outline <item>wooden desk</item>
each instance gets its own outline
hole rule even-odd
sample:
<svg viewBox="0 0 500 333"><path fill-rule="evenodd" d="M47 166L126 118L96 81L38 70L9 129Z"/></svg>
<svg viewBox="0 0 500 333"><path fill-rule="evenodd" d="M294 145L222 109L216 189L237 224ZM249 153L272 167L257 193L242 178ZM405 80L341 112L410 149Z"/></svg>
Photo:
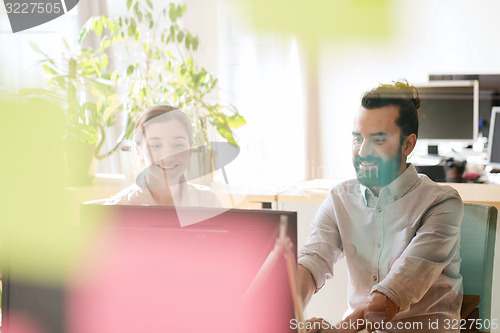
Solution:
<svg viewBox="0 0 500 333"><path fill-rule="evenodd" d="M223 207L231 208L254 209L260 209L264 208L277 209L277 196L280 191L278 187L258 188L254 186L234 185L228 186L225 184L218 184L212 188L221 201ZM133 182L127 181L124 177L116 176L114 177L96 177L93 181L91 185L76 187L69 187L66 189L69 195L77 207L75 207L75 217L79 217L79 205L83 202L108 198L116 194Z"/></svg>
<svg viewBox="0 0 500 333"><path fill-rule="evenodd" d="M477 203L487 204L495 206L496 208L500 210L500 185L494 184L487 184L465 183L439 183L442 185L449 185L453 187L458 191L461 196L463 201Z"/></svg>
<svg viewBox="0 0 500 333"><path fill-rule="evenodd" d="M320 203L325 199L330 188L343 181L339 179L330 180L322 179L315 179L317 180L306 181L278 194L277 198L278 202L313 202ZM493 205L500 210L500 185L496 184L461 183L438 183L441 185L446 185L451 186L457 190L462 198L463 201Z"/></svg>

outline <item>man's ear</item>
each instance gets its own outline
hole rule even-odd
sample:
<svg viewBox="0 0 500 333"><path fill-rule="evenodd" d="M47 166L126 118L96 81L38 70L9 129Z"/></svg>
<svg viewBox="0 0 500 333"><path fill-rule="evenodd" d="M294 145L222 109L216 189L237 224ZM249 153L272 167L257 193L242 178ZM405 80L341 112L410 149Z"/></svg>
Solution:
<svg viewBox="0 0 500 333"><path fill-rule="evenodd" d="M412 152L415 147L417 139L416 135L412 133L404 139L404 141L402 145L402 155L406 157Z"/></svg>

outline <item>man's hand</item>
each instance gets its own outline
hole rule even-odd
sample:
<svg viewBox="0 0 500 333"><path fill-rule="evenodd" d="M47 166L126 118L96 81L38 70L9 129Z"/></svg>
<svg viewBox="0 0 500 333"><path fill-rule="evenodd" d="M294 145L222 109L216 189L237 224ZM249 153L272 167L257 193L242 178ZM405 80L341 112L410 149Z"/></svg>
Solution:
<svg viewBox="0 0 500 333"><path fill-rule="evenodd" d="M356 309L347 317L335 326L339 328L338 331L340 333L354 333L362 330L365 328L364 321L364 317L365 309L367 305L361 306Z"/></svg>
<svg viewBox="0 0 500 333"><path fill-rule="evenodd" d="M375 291L377 292L372 293L366 303L356 309L352 314L347 317L336 326L340 328L337 332L348 333L352 333L360 331L367 328L366 325L367 321L372 322L389 322L397 314L399 309L389 298L382 293Z"/></svg>
<svg viewBox="0 0 500 333"><path fill-rule="evenodd" d="M369 301L365 310L365 319L372 322L381 322L382 320L385 322L390 321L397 314L399 310L395 303L394 303L386 296L382 293L375 291L370 296Z"/></svg>

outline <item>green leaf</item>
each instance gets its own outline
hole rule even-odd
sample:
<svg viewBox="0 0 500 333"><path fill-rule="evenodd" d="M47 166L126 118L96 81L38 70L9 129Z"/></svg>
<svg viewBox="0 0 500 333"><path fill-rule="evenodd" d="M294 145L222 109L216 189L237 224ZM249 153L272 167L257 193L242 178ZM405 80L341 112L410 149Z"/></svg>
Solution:
<svg viewBox="0 0 500 333"><path fill-rule="evenodd" d="M227 125L225 124L217 123L219 124L215 124L217 129L217 130L221 136L225 138L228 142L234 146L238 146L237 145L236 141L235 141L231 131Z"/></svg>
<svg viewBox="0 0 500 333"><path fill-rule="evenodd" d="M188 32L185 39L185 43L186 49L188 49L189 50L192 43L192 35L189 33Z"/></svg>
<svg viewBox="0 0 500 333"><path fill-rule="evenodd" d="M102 118L107 120L105 120L105 125L108 127L110 127L114 125L115 123L115 115L113 113L109 113L111 112L111 109L109 108L107 108L104 113L109 115L108 116L108 117Z"/></svg>
<svg viewBox="0 0 500 333"><path fill-rule="evenodd" d="M199 42L199 38L197 37L198 36L194 37L192 41L193 49L193 50L197 50Z"/></svg>
<svg viewBox="0 0 500 333"><path fill-rule="evenodd" d="M70 48L68 43L65 38L63 38L63 42L67 50L71 49Z"/></svg>
<svg viewBox="0 0 500 333"><path fill-rule="evenodd" d="M102 51L106 50L109 47L114 43L111 41L105 36L106 37L103 37L102 41L101 41L99 49Z"/></svg>
<svg viewBox="0 0 500 333"><path fill-rule="evenodd" d="M57 75L53 77L48 81L47 80L47 85L51 85L55 84L62 89L66 89L66 82L63 76L59 75Z"/></svg>
<svg viewBox="0 0 500 333"><path fill-rule="evenodd" d="M46 65L43 65L43 70L44 68L45 73L53 75L57 75L58 73L52 68Z"/></svg>
<svg viewBox="0 0 500 333"><path fill-rule="evenodd" d="M134 65L129 65L127 69L127 76L131 75L134 71L135 68Z"/></svg>
<svg viewBox="0 0 500 333"><path fill-rule="evenodd" d="M119 27L117 22L113 20L111 20L109 24L110 28L109 28L112 35L116 35L118 31Z"/></svg>
<svg viewBox="0 0 500 333"><path fill-rule="evenodd" d="M99 62L94 62L93 65L93 67L97 76L100 77L101 77L101 67Z"/></svg>
<svg viewBox="0 0 500 333"><path fill-rule="evenodd" d="M110 117L113 115L113 109L110 107L106 107L108 108L104 108L102 118L103 119L104 119L111 122L109 123L113 123L114 122L114 117ZM113 118L111 121L110 120L110 118Z"/></svg>
<svg viewBox="0 0 500 333"><path fill-rule="evenodd" d="M182 17L186 11L186 7L187 8L185 4L183 5L179 5L181 4L177 5L177 10L176 8L177 16L178 18Z"/></svg>
<svg viewBox="0 0 500 333"><path fill-rule="evenodd" d="M130 10L132 4L132 0L127 0L127 9Z"/></svg>
<svg viewBox="0 0 500 333"><path fill-rule="evenodd" d="M35 42L30 41L29 43L32 49L37 52L39 53L43 53L42 52L39 47Z"/></svg>
<svg viewBox="0 0 500 333"><path fill-rule="evenodd" d="M53 83L58 84L56 85L62 89L66 89L66 83L64 79L61 76L57 75L59 76L55 76L47 82L47 85L49 85Z"/></svg>
<svg viewBox="0 0 500 333"><path fill-rule="evenodd" d="M175 22L177 18L177 13L175 5L176 4L170 3L169 16L170 20L173 22Z"/></svg>
<svg viewBox="0 0 500 333"><path fill-rule="evenodd" d="M175 38L175 34L176 30L174 26L172 25L170 28L169 40L170 39L172 42Z"/></svg>
<svg viewBox="0 0 500 333"><path fill-rule="evenodd" d="M96 104L88 102L86 103L85 103L81 106L83 110L87 110L91 112L95 112L97 111Z"/></svg>
<svg viewBox="0 0 500 333"><path fill-rule="evenodd" d="M93 27L96 34L100 37L102 33L103 29L103 26L101 21L100 20L96 20L94 21L94 25Z"/></svg>
<svg viewBox="0 0 500 333"><path fill-rule="evenodd" d="M99 112L100 114L101 110L101 109L103 105L103 98L101 97L99 97L96 104L96 108L97 112Z"/></svg>
<svg viewBox="0 0 500 333"><path fill-rule="evenodd" d="M99 137L97 130L93 127L89 125L81 124L76 123L78 124L73 124L72 123L70 133L80 141L84 143L93 144L97 142Z"/></svg>
<svg viewBox="0 0 500 333"><path fill-rule="evenodd" d="M81 31L80 33L79 40L78 40L80 44L82 44L88 35L90 31L86 26L84 26Z"/></svg>
<svg viewBox="0 0 500 333"><path fill-rule="evenodd" d="M130 37L135 36L136 30L137 27L136 22L134 18L131 18L130 21L130 23L128 27L128 34Z"/></svg>
<svg viewBox="0 0 500 333"><path fill-rule="evenodd" d="M227 119L229 127L234 128L238 128L246 124L247 123L244 117L238 114L228 118Z"/></svg>
<svg viewBox="0 0 500 333"><path fill-rule="evenodd" d="M153 10L154 9L153 4L151 1L152 0L146 0L147 5Z"/></svg>
<svg viewBox="0 0 500 333"><path fill-rule="evenodd" d="M177 35L177 42L180 43L181 43L184 37L184 33L183 31L179 31Z"/></svg>
<svg viewBox="0 0 500 333"><path fill-rule="evenodd" d="M102 69L106 69L109 60L107 55L106 54L103 54L102 58L101 56L101 65Z"/></svg>
<svg viewBox="0 0 500 333"><path fill-rule="evenodd" d="M102 23L104 28L107 28L108 26L109 19L108 16L104 15L102 15L101 20L102 18Z"/></svg>

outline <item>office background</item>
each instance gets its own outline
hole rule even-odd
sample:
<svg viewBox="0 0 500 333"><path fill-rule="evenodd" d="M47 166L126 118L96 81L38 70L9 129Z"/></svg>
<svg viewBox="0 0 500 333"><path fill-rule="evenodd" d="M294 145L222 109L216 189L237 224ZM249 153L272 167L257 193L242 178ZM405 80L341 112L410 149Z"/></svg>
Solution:
<svg viewBox="0 0 500 333"><path fill-rule="evenodd" d="M199 64L214 72L220 80L215 97L234 103L247 120L247 125L235 131L242 148L241 155L226 168L230 182L254 188L273 188L308 179L321 178L343 179L354 176L350 158L351 124L363 92L379 84L403 78L414 84L427 82L429 74L450 73L500 73L500 31L497 25L500 2L492 0L445 0L377 1L373 21L379 21L380 25L374 33L335 31L333 27L330 35L327 28L324 34L313 43L279 26L260 26L251 9L238 1L222 0L186 0L187 10L183 25L200 36L200 48L197 57ZM108 0L105 7L104 2L81 0L79 6L68 14L54 21L22 33L10 34L4 7L0 6L0 91L11 93L25 87L41 87L45 81L41 70L34 66L39 57L29 48L29 42L33 40L52 54L57 54L63 46L60 40L63 35L72 46L76 44L79 29L88 15L118 15L126 12L125 1ZM97 171L105 174L126 172L127 153L119 153L97 165ZM494 295L500 293L500 271L497 263L494 278ZM493 297L492 317L500 319L500 300ZM309 16L320 10L323 2L319 1L317 6L304 11ZM298 30L311 19L296 17ZM286 2L275 2L283 5L282 16L289 12ZM356 27L355 7L347 17L353 19ZM155 6L162 6L165 1L155 0ZM335 10L335 6L328 6L328 10Z"/></svg>

